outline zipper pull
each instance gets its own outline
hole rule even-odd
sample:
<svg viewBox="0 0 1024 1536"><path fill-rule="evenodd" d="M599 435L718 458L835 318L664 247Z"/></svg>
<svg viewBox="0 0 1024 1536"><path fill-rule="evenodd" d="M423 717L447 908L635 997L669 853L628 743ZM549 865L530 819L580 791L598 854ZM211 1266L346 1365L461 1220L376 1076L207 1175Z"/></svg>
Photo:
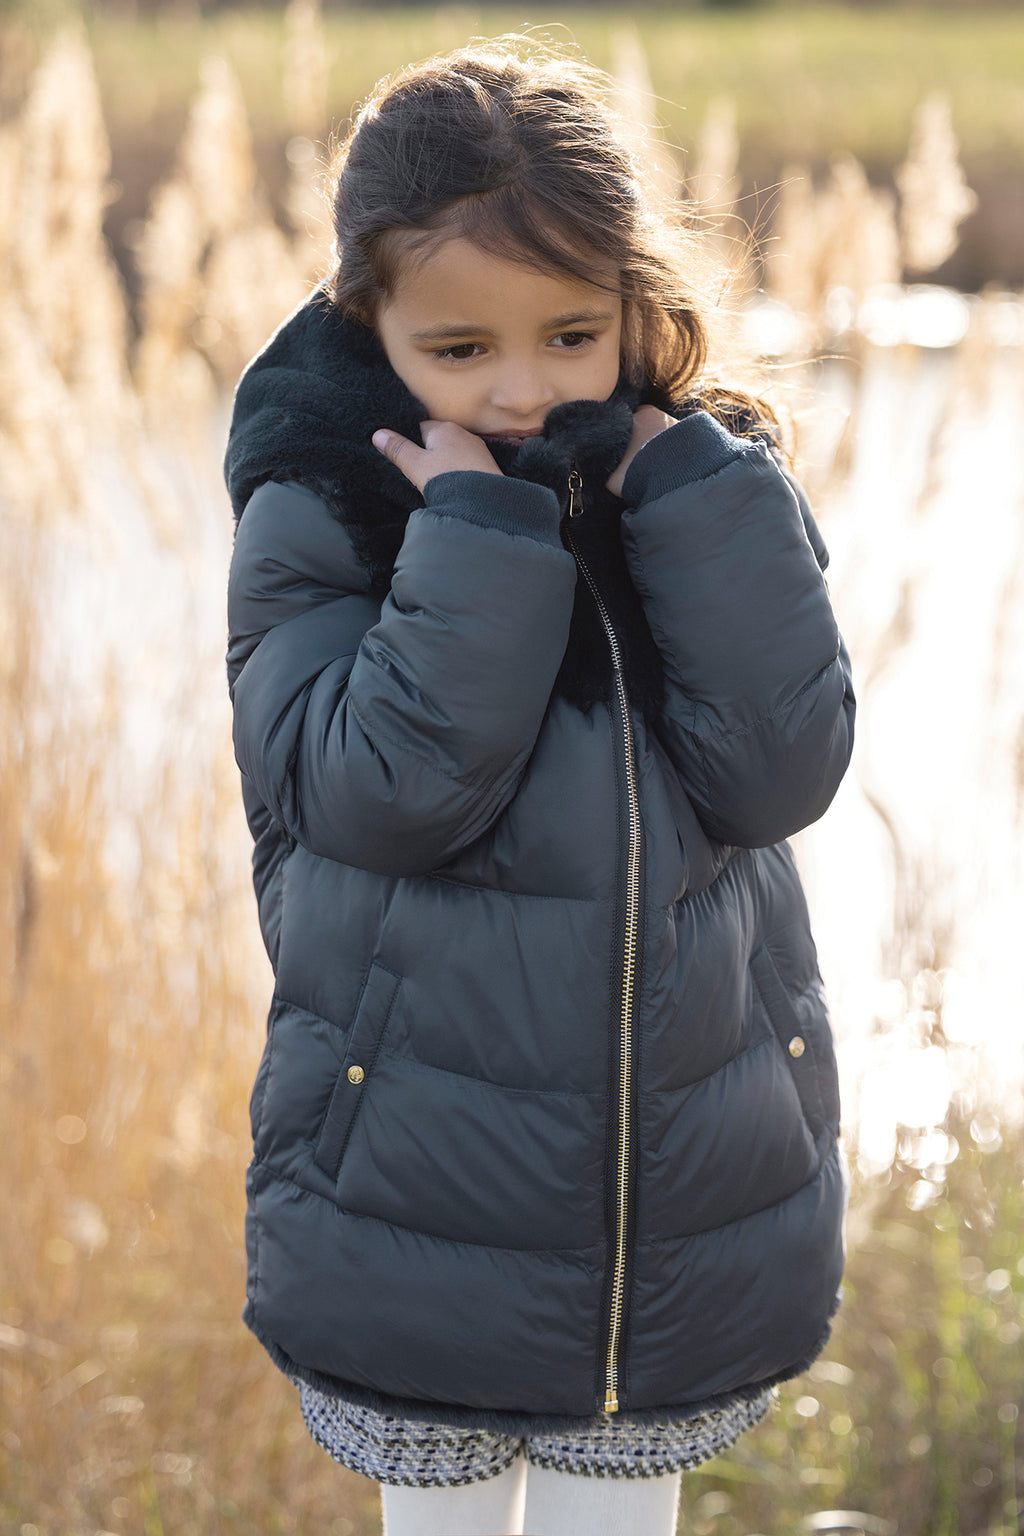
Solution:
<svg viewBox="0 0 1024 1536"><path fill-rule="evenodd" d="M583 479L574 463L568 476L569 496L568 517L573 520L583 514Z"/></svg>

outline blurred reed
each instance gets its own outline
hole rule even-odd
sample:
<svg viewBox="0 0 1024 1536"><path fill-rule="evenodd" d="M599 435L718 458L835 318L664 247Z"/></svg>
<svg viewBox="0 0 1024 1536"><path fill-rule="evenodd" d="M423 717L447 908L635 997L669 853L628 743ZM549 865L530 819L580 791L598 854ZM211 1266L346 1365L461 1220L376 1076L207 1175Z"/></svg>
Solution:
<svg viewBox="0 0 1024 1536"><path fill-rule="evenodd" d="M213 56L204 63L202 88L190 113L173 176L155 191L150 213L135 243L141 281L140 314L141 331L135 359L139 391L163 415L170 400L176 410L208 416L217 395L265 340L271 329L300 299L306 285L290 239L276 226L257 181L248 123L237 81L225 60Z"/></svg>
<svg viewBox="0 0 1024 1536"><path fill-rule="evenodd" d="M241 366L325 267L329 235L317 195L330 47L314 0L292 0L284 33L289 132L283 217L262 187L239 82L222 56L206 61L176 157L136 233L131 304L102 234L109 197L109 149L88 48L75 30L57 39L32 74L21 113L3 125L0 164L0 917L2 936L0 1078L8 1127L0 1288L0 1528L26 1536L304 1532L370 1536L380 1527L375 1487L334 1467L308 1440L289 1388L241 1326L245 1100L257 1059L269 977L256 930L221 671L223 591L231 529L217 470L231 387ZM841 1529L840 1510L894 1536L1011 1536L1024 1488L1015 1454L1024 1294L1021 1133L999 1103L952 1086L860 1138L859 1120L848 1133L855 1174L848 1297L828 1353L752 1437L685 1483L682 1527L700 1536ZM915 640L914 600L857 543L844 506L878 369L880 327L905 313L901 269L926 272L943 259L970 204L944 103L923 103L896 197L878 193L852 155L836 161L824 183L794 168L777 193L773 226L749 241L736 202L737 108L723 96L710 106L692 171L659 146L661 185L685 184L707 238L730 262L751 344L804 425L804 471L819 498L869 702L873 684ZM886 1006L855 1008L871 1041L901 1041L900 1070L913 1073L953 1049L955 945L926 868L905 857L895 865L891 944L879 961ZM1016 298L992 295L970 308L956 341L953 379L931 429L936 445L963 419L978 382L1010 379L1023 342ZM650 77L637 30L618 29L622 105L645 125L644 154L661 139L649 117ZM904 339L891 351L913 388L931 388L924 352ZM929 484L906 516L926 531L940 486ZM842 413L820 404L838 367Z"/></svg>

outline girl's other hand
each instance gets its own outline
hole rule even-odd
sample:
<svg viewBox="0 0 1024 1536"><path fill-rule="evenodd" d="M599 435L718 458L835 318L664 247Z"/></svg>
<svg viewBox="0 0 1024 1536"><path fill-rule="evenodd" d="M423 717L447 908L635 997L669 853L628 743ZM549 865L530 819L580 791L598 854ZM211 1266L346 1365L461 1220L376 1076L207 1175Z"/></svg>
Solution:
<svg viewBox="0 0 1024 1536"><path fill-rule="evenodd" d="M373 433L372 440L374 446L397 467L410 482L423 492L429 480L440 474L458 470L476 470L496 474L502 473L481 438L454 423L428 420L421 424L422 448L395 431L383 428Z"/></svg>
<svg viewBox="0 0 1024 1536"><path fill-rule="evenodd" d="M675 418L651 405L643 405L634 413L632 434L623 458L606 483L609 490L617 496L621 496L626 472L636 455L644 445L662 431L675 424Z"/></svg>

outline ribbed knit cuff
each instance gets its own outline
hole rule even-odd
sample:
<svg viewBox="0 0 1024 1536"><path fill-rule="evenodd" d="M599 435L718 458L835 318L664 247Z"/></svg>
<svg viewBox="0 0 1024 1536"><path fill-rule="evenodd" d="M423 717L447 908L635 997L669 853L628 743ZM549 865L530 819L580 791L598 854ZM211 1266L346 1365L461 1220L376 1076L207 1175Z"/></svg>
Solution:
<svg viewBox="0 0 1024 1536"><path fill-rule="evenodd" d="M627 471L623 487L623 498L629 506L639 506L685 484L691 484L715 474L749 447L749 441L735 437L719 422L706 412L697 410L658 434L640 449Z"/></svg>
<svg viewBox="0 0 1024 1536"><path fill-rule="evenodd" d="M560 510L554 490L535 483L478 470L456 470L436 475L428 481L423 494L425 507L441 515L456 517L514 535L524 535L562 548L559 534Z"/></svg>

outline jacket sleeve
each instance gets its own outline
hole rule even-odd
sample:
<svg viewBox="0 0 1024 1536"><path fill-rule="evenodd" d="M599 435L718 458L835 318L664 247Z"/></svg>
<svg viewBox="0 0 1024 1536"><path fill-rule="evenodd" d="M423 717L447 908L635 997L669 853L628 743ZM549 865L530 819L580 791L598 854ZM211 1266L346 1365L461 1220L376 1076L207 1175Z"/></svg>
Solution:
<svg viewBox="0 0 1024 1536"><path fill-rule="evenodd" d="M230 572L228 669L237 762L253 793L295 840L316 854L388 874L425 873L450 859L487 829L512 798L537 736L565 647L573 601L576 569L558 539L557 498L545 488L475 471L436 476L427 486L426 506L410 516L390 592L383 604L373 598L347 532L314 494L298 485L269 483L255 491L240 520Z"/></svg>
<svg viewBox="0 0 1024 1536"><path fill-rule="evenodd" d="M725 843L758 848L781 840L822 816L848 766L853 740L854 701L848 655L837 628L823 575L828 555L802 490L763 444L734 437L706 413L695 413L662 432L638 453L625 477L622 533L627 560L665 667L666 695L658 733L677 768L707 834Z"/></svg>

